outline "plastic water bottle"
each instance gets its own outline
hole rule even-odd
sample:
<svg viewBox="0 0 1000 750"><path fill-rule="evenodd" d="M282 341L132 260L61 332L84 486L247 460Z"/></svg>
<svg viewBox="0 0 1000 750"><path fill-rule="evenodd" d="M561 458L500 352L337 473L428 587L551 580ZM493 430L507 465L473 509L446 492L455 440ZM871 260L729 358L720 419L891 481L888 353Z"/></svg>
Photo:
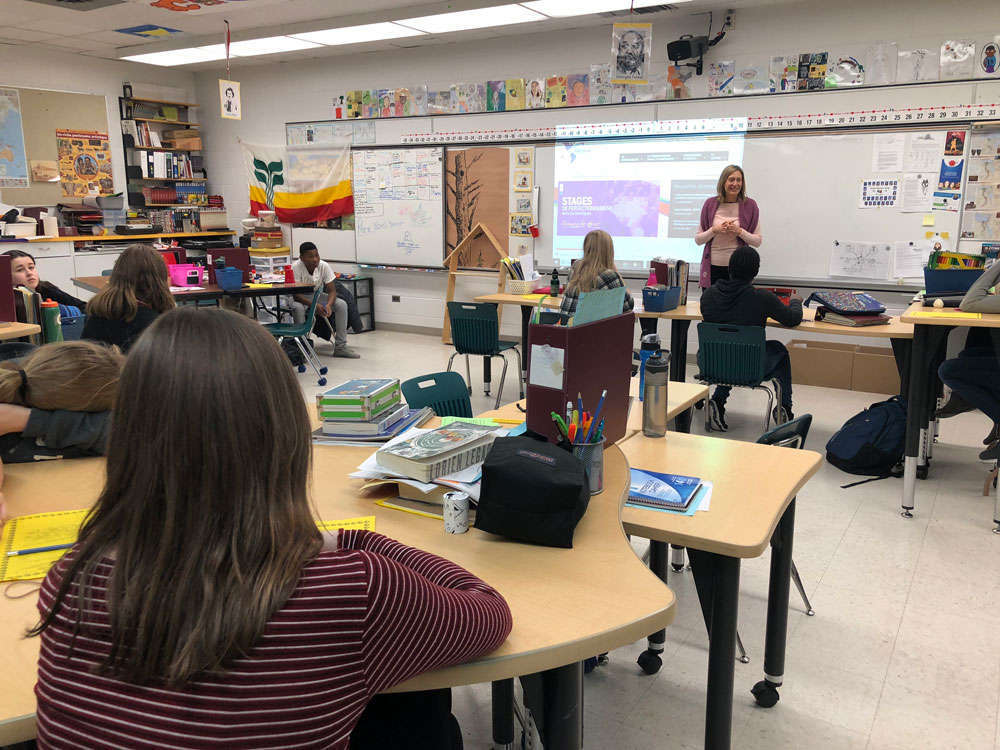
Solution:
<svg viewBox="0 0 1000 750"><path fill-rule="evenodd" d="M43 325L44 339L46 343L50 343L64 340L61 328L61 317L58 303L50 299L46 299L41 303L42 321Z"/></svg>
<svg viewBox="0 0 1000 750"><path fill-rule="evenodd" d="M669 353L659 349L655 354L647 359L645 366L643 394L642 429L644 435L651 437L665 437L667 426L667 397L669 362Z"/></svg>
<svg viewBox="0 0 1000 750"><path fill-rule="evenodd" d="M647 361L655 352L661 348L661 340L656 332L644 335L641 339L639 373L640 380L639 387L639 396L641 402L644 396L643 392L645 379L645 366Z"/></svg>
<svg viewBox="0 0 1000 750"><path fill-rule="evenodd" d="M550 296L558 296L560 288L560 281L557 268L553 268L553 269L550 281Z"/></svg>

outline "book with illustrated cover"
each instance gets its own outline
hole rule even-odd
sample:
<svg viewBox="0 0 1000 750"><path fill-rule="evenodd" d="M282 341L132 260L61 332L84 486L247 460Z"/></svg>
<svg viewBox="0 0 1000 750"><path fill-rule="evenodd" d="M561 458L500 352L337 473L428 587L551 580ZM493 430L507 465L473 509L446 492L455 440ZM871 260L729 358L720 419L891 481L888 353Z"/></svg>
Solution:
<svg viewBox="0 0 1000 750"><path fill-rule="evenodd" d="M681 475L668 474L645 470L632 469L631 473L628 502L633 505L665 510L685 511L689 506L702 485L700 478Z"/></svg>
<svg viewBox="0 0 1000 750"><path fill-rule="evenodd" d="M447 426L420 433L381 448L376 452L376 462L388 470L426 482L460 470L484 460L496 436L498 428L467 423L454 423Z"/></svg>

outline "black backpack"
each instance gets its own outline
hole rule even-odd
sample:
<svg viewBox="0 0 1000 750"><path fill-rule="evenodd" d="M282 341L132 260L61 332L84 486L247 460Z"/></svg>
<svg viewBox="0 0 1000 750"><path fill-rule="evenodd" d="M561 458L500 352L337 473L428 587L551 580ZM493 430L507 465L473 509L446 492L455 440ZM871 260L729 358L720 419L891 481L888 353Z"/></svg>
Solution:
<svg viewBox="0 0 1000 750"><path fill-rule="evenodd" d="M881 478L892 476L904 453L906 425L906 403L901 397L895 396L887 400L874 404L851 418L830 439L826 445L826 460L846 473Z"/></svg>

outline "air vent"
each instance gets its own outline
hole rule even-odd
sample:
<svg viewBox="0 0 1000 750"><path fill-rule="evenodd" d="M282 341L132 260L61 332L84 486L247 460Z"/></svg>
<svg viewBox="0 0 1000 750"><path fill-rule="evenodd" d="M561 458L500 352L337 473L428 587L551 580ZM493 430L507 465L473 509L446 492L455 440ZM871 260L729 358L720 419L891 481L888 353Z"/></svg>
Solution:
<svg viewBox="0 0 1000 750"><path fill-rule="evenodd" d="M33 2L49 6L63 8L80 11L88 11L126 3L128 0L27 0Z"/></svg>
<svg viewBox="0 0 1000 750"><path fill-rule="evenodd" d="M633 10L626 9L618 11L611 11L598 14L603 17L620 17L634 15L639 15L655 13L666 11L676 10L678 6L667 4L649 6L641 7Z"/></svg>

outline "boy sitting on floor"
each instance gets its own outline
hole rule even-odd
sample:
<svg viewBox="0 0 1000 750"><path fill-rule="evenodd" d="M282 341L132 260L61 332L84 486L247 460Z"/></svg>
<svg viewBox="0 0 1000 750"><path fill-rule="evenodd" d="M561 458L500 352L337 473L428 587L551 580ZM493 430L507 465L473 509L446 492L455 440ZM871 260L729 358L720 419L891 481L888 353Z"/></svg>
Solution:
<svg viewBox="0 0 1000 750"><path fill-rule="evenodd" d="M752 283L759 270L760 260L758 252L750 246L742 246L731 254L729 265L729 279L721 279L703 292L700 303L702 316L705 322L723 324L764 326L768 318L773 318L783 325L793 327L802 322L802 299L794 295L787 306L771 291L753 288ZM779 424L792 419L792 388L790 359L786 348L781 342L768 340L766 346L765 379L776 380L780 390L780 406L775 407L774 420ZM717 431L729 430L725 418L725 404L731 389L722 385L716 386L713 396L708 402L710 429Z"/></svg>

